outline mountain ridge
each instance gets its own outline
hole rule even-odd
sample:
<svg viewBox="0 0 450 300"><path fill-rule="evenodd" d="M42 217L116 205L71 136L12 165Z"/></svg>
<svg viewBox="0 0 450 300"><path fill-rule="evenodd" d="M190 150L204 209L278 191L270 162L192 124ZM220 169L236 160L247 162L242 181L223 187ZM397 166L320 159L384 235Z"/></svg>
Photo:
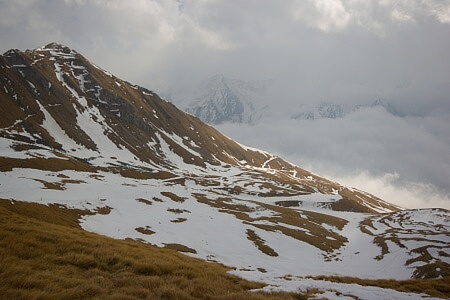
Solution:
<svg viewBox="0 0 450 300"><path fill-rule="evenodd" d="M194 88L187 89L170 96L173 102L177 104L187 112L197 117L206 123L214 125L219 125L225 123L241 123L253 125L275 117L283 116L285 118L300 120L333 119L342 118L361 109L382 108L392 115L404 117L405 113L400 112L396 107L387 100L379 99L366 103L342 103L330 101L310 102L298 99L301 104L297 106L287 103L289 110L279 110L280 94L274 91L279 83L275 80L256 80L250 81L228 78L221 73L204 80Z"/></svg>
<svg viewBox="0 0 450 300"><path fill-rule="evenodd" d="M28 133L20 136L24 139L30 138L35 131L39 136L35 142L67 153L75 152L84 159L108 155L114 157L123 152L124 163L142 162L157 168L162 164L169 169L174 167L165 157L161 147L166 146L182 159L185 164L204 167L208 164L214 165L227 164L260 168L277 168L293 174L302 174L304 178L316 178L333 187L326 188L328 192L342 188L337 185L297 167L269 153L248 147L244 147L220 134L210 126L206 126L197 119L178 110L172 103L163 100L151 91L127 83L89 63L84 57L67 47L53 43L33 51L8 53L6 59L12 67L17 69L22 77L40 76L32 72L28 74L26 63L39 67L41 61L54 64L54 74L43 78L33 79L39 81L48 80L48 83L32 84L25 78L29 86L26 97L22 97L26 103L26 109L22 110L24 103L18 102L20 108L14 107L19 116L16 120L10 120L4 127L18 127L22 124L21 132ZM63 146L48 132L55 129L63 143L69 139L72 149ZM96 142L86 132L93 131L97 137L107 133ZM41 103L43 94L48 94L48 103ZM10 105L5 107L11 116L14 108ZM101 86L106 80L107 86ZM29 101L35 97L37 101ZM41 67L48 68L48 64ZM99 122L92 122L96 118ZM65 101L68 97L71 101ZM30 132L26 130L31 127Z"/></svg>
<svg viewBox="0 0 450 300"><path fill-rule="evenodd" d="M252 123L256 121L260 118L261 103L257 99L261 99L273 83L273 80L258 80L248 81L237 79L227 78L222 74L218 74L204 80L191 90L187 91L183 90L170 97L178 99L183 98L179 105L187 112L199 118L204 122L210 124L219 124L227 122L244 123Z"/></svg>
<svg viewBox="0 0 450 300"><path fill-rule="evenodd" d="M311 173L270 153L238 144L192 115L183 112L148 89L130 84L95 66L75 50L56 44L50 44L44 47L29 51L10 50L0 57L0 101L1 105L0 142L1 198L48 204L55 203L73 208L90 210L93 214L82 218L81 226L86 230L121 239L131 238L162 247L171 245L202 259L224 263L235 268L235 273L246 278L256 279L274 285L301 284L302 276L341 275L380 278L431 278L450 275L450 263L447 256L450 225L447 210L405 210L362 191L344 186ZM288 273L295 277L281 281Z"/></svg>

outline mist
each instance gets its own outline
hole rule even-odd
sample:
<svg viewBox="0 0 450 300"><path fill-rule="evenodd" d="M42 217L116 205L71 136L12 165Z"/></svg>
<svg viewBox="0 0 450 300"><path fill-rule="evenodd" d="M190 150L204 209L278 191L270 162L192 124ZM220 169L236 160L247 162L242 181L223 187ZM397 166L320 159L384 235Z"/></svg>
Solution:
<svg viewBox="0 0 450 300"><path fill-rule="evenodd" d="M430 207L450 207L450 144L448 133L450 129L450 115L435 117L418 117L412 116L402 117L391 114L382 106L363 108L342 118L332 119L327 118L310 120L278 119L265 120L254 125L238 124L223 124L216 127L223 133L242 143L274 153L303 168L330 179L370 192L383 199L407 208Z"/></svg>

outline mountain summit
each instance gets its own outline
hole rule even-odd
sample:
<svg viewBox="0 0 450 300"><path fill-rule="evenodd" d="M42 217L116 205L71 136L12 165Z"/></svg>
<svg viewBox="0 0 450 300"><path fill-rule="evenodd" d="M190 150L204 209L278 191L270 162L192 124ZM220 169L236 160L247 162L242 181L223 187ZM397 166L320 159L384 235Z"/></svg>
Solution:
<svg viewBox="0 0 450 300"><path fill-rule="evenodd" d="M150 90L126 82L91 63L79 53L67 47L53 43L44 47L29 51L10 50L0 57L0 140L1 198L48 204L52 203L90 210L93 214L82 218L81 225L84 229L117 238L131 238L162 247L172 247L210 261L217 261L233 267L240 276L281 285L296 282L306 275L343 275L370 278L429 278L449 275L449 212L441 209L417 210L404 210L367 193L338 184L311 173L267 152L243 146L224 136L192 115L183 112ZM219 94L227 93L227 81L218 77L224 89L214 90Z"/></svg>

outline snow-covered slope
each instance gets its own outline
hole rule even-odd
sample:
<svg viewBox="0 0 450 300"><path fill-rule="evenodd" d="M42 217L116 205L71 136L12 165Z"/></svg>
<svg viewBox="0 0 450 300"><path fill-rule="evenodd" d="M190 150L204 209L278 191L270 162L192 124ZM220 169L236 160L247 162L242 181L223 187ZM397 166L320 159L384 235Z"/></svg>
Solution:
<svg viewBox="0 0 450 300"><path fill-rule="evenodd" d="M132 238L162 247L171 247L203 259L220 262L235 268L234 272L244 277L263 281L271 285L266 289L305 289L305 284L327 291L326 284L303 277L319 275L342 275L369 278L432 278L450 275L450 214L447 210L433 209L410 211L401 209L371 195L322 178L266 152L246 147L231 140L196 118L181 111L149 90L125 82L92 64L75 51L57 44L51 44L43 48L25 52L13 50L0 57L0 96L2 117L0 124L0 198L43 203L58 203L71 207L88 209L96 213L84 217L81 223L84 229L117 238ZM379 289L379 294L390 295L392 299L409 299L412 295ZM345 291L349 287L342 285L333 287L334 292ZM361 295L365 289L361 287L353 291L354 295Z"/></svg>

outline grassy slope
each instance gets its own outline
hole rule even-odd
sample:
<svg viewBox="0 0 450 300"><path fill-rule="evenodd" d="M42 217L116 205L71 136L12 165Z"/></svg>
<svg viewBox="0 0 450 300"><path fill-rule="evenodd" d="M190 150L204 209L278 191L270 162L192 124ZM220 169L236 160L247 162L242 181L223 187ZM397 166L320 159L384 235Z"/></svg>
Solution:
<svg viewBox="0 0 450 300"><path fill-rule="evenodd" d="M229 269L221 265L206 262L182 255L173 250L161 249L133 241L116 240L84 231L80 229L77 221L80 215L87 212L65 209L58 206L45 206L37 204L0 200L0 294L3 299L160 299L287 299L304 299L304 295L251 293L247 290L263 287L260 283L249 282L226 273Z"/></svg>
<svg viewBox="0 0 450 300"><path fill-rule="evenodd" d="M156 299L296 299L306 299L307 295L282 293L278 294L248 293L248 290L263 287L260 283L249 282L226 273L229 269L221 265L207 262L182 255L172 250L158 248L134 241L116 240L84 231L79 227L78 218L82 215L90 212L66 209L57 205L44 206L39 204L0 200L0 296L5 299ZM318 277L317 279L346 283L377 286L408 292L424 292L435 297L450 298L450 277L434 280L414 280L404 281L382 280L368 280L344 277Z"/></svg>

